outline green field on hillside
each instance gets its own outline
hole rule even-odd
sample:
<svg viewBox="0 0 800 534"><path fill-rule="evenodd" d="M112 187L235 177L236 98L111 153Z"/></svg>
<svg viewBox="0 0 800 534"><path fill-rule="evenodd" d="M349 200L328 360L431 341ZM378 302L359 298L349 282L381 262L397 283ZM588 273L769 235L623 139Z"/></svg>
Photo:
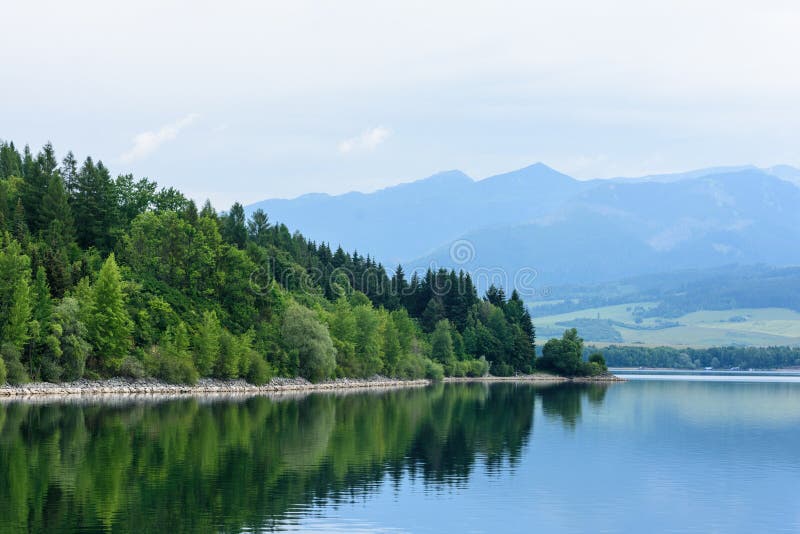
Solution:
<svg viewBox="0 0 800 534"><path fill-rule="evenodd" d="M600 343L623 343L653 345L705 346L738 345L769 346L774 345L800 345L800 313L784 308L738 308L729 310L692 312L676 318L652 317L641 318L641 311L656 307L657 302L637 302L581 310L550 316L534 316L539 338L543 339L558 335L567 328L576 327L586 341Z"/></svg>

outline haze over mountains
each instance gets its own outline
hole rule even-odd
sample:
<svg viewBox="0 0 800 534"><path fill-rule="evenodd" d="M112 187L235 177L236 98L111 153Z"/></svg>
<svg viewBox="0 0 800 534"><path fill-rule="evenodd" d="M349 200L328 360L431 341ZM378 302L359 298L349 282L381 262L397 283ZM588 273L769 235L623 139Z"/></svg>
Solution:
<svg viewBox="0 0 800 534"><path fill-rule="evenodd" d="M289 200L266 200L247 207L248 213L262 207L273 221L280 221L314 239L372 255L389 267L399 262L410 268L434 265L472 270L479 268L502 269L510 273L527 268L537 269L539 284L588 283L685 268L702 268L733 264L800 265L800 171L786 165L763 169L750 166L718 168L639 178L579 181L539 163L522 169L476 181L459 171L448 171L414 182L367 194L353 193L336 196L312 194ZM469 242L467 257L453 258L451 248L456 239Z"/></svg>

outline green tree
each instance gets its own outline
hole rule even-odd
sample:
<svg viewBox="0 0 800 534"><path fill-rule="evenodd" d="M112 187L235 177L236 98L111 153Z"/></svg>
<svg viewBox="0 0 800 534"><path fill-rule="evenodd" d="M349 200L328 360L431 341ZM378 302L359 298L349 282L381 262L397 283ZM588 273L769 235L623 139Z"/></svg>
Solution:
<svg viewBox="0 0 800 534"><path fill-rule="evenodd" d="M53 322L59 326L57 332L60 348L60 364L63 370L62 378L68 380L77 380L83 376L87 359L91 351L91 345L88 341L88 330L80 318L81 314L78 300L73 297L64 297L60 303L53 310Z"/></svg>
<svg viewBox="0 0 800 534"><path fill-rule="evenodd" d="M392 316L387 314L384 325L383 340L383 345L382 349L384 354L385 362L385 371L390 376L397 376L397 372L399 364L403 356L403 351L400 340L400 335L397 327L395 324Z"/></svg>
<svg viewBox="0 0 800 534"><path fill-rule="evenodd" d="M267 214L261 209L257 209L252 215L248 223L248 230L249 236L253 241L262 246L266 245L268 236L268 231L270 226Z"/></svg>
<svg viewBox="0 0 800 534"><path fill-rule="evenodd" d="M192 360L188 330L185 324L181 321L176 326L168 328L163 337L162 344L158 347L157 362L158 369L157 373L159 377L168 382L173 383L195 384L199 378L198 373Z"/></svg>
<svg viewBox="0 0 800 534"><path fill-rule="evenodd" d="M59 233L62 243L66 244L73 242L75 235L75 231L73 215L68 200L68 196L61 176L54 172L50 177L45 191L41 199L41 204L38 211L38 228L44 231L49 229L53 223L58 223Z"/></svg>
<svg viewBox="0 0 800 534"><path fill-rule="evenodd" d="M87 158L78 173L71 199L76 226L78 243L85 248L93 246L102 251L111 250L115 241L117 233L117 212L118 202L116 186L110 176L108 169L100 161L95 165L91 158Z"/></svg>
<svg viewBox="0 0 800 534"><path fill-rule="evenodd" d="M567 376L574 376L580 373L583 354L583 340L579 337L576 329L572 328L565 331L561 339L551 339L543 346L543 355L537 362L540 369L554 372L560 375Z"/></svg>
<svg viewBox="0 0 800 534"><path fill-rule="evenodd" d="M52 357L48 360L52 363L60 357L60 351L56 338L51 330L52 302L44 268L40 266L37 270L30 292L31 312L30 332L31 336L27 349L27 362L29 374L33 377L40 377L42 366L46 353ZM48 380L57 380L59 373L51 364Z"/></svg>
<svg viewBox="0 0 800 534"><path fill-rule="evenodd" d="M243 248L247 239L248 233L245 224L245 216L243 207L239 202L235 202L232 206L228 214L226 214L223 220L223 235L226 240L239 248Z"/></svg>
<svg viewBox="0 0 800 534"><path fill-rule="evenodd" d="M31 310L30 281L30 258L22 252L20 244L7 233L3 233L0 237L0 342L12 344L18 351L22 350L29 337L30 331Z"/></svg>
<svg viewBox="0 0 800 534"><path fill-rule="evenodd" d="M103 264L96 281L92 289L90 307L87 316L87 326L89 338L94 350L94 359L97 369L112 373L118 370L124 358L130 353L131 343L132 324L125 307L125 298L121 276L113 253L111 253Z"/></svg>
<svg viewBox="0 0 800 534"><path fill-rule="evenodd" d="M213 370L220 353L220 340L222 333L222 328L214 311L204 311L202 321L198 326L195 335L192 340L195 362L196 367L201 376L210 376Z"/></svg>
<svg viewBox="0 0 800 534"><path fill-rule="evenodd" d="M312 311L293 302L288 308L285 315L281 333L288 352L296 352L298 357L300 375L314 382L322 381L332 376L336 367L335 350L326 326L320 322Z"/></svg>
<svg viewBox="0 0 800 534"><path fill-rule="evenodd" d="M443 364L450 364L455 360L454 355L453 342L451 334L451 325L445 318L437 323L431 337L431 355L432 359Z"/></svg>

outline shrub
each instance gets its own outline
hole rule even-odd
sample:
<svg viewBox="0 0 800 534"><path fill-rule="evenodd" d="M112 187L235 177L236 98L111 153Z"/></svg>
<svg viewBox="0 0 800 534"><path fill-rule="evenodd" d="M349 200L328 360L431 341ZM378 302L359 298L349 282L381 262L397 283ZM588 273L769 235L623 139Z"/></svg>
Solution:
<svg viewBox="0 0 800 534"><path fill-rule="evenodd" d="M440 363L429 360L426 363L426 368L425 377L432 380L437 381L441 381L444 377L444 368Z"/></svg>
<svg viewBox="0 0 800 534"><path fill-rule="evenodd" d="M172 384L196 384L199 378L199 374L190 361L180 359L170 356L161 358L159 367L158 378Z"/></svg>
<svg viewBox="0 0 800 534"><path fill-rule="evenodd" d="M492 370L494 375L504 377L513 375L514 370L511 366L506 363L500 363L495 366L494 365Z"/></svg>
<svg viewBox="0 0 800 534"><path fill-rule="evenodd" d="M21 355L19 349L11 343L4 343L0 348L0 354L5 363L6 379L10 384L14 385L23 384L29 382L29 378L20 360Z"/></svg>
<svg viewBox="0 0 800 534"><path fill-rule="evenodd" d="M466 374L471 377L480 377L488 375L489 371L489 362L482 355L479 359L470 361L469 363L469 367Z"/></svg>
<svg viewBox="0 0 800 534"><path fill-rule="evenodd" d="M7 374L7 373L4 361L0 358L0 384L4 384L6 382Z"/></svg>
<svg viewBox="0 0 800 534"><path fill-rule="evenodd" d="M122 361L119 372L121 376L123 376L135 379L140 379L145 377L147 373L146 372L145 367L141 360L133 356L128 356Z"/></svg>
<svg viewBox="0 0 800 534"><path fill-rule="evenodd" d="M42 379L47 382L56 383L60 382L62 377L63 371L62 367L57 362L50 358L45 358L42 362L41 373Z"/></svg>
<svg viewBox="0 0 800 534"><path fill-rule="evenodd" d="M604 356L599 352L595 352L590 355L588 359L590 363L594 363L604 370L608 370Z"/></svg>
<svg viewBox="0 0 800 534"><path fill-rule="evenodd" d="M246 379L250 383L256 385L262 385L268 382L274 375L272 368L259 354L254 351L252 353L252 357Z"/></svg>
<svg viewBox="0 0 800 534"><path fill-rule="evenodd" d="M425 377L427 368L424 360L416 355L408 354L404 354L397 363L396 377L404 379L416 379Z"/></svg>

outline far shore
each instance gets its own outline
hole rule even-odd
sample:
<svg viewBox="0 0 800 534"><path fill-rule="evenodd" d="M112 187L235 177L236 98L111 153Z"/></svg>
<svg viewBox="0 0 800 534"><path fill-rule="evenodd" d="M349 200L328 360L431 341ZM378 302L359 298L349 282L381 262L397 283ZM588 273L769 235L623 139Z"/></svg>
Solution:
<svg viewBox="0 0 800 534"><path fill-rule="evenodd" d="M313 383L301 378L275 378L266 384L258 386L239 380L202 379L195 385L171 384L153 379L138 379L116 378L101 380L81 380L63 383L38 382L19 385L0 385L0 400L7 400L34 397L45 397L52 399L69 398L102 395L123 395L127 396L178 395L210 396L232 394L246 394L250 395L331 391L377 390L394 388L421 387L431 385L433 381L426 379L410 380L394 379L378 376L368 379L339 379L318 383ZM617 382L626 380L610 374L596 377L580 377L570 378L542 373L504 377L489 376L481 377L446 377L443 383L465 383L518 382L548 384L572 382Z"/></svg>

